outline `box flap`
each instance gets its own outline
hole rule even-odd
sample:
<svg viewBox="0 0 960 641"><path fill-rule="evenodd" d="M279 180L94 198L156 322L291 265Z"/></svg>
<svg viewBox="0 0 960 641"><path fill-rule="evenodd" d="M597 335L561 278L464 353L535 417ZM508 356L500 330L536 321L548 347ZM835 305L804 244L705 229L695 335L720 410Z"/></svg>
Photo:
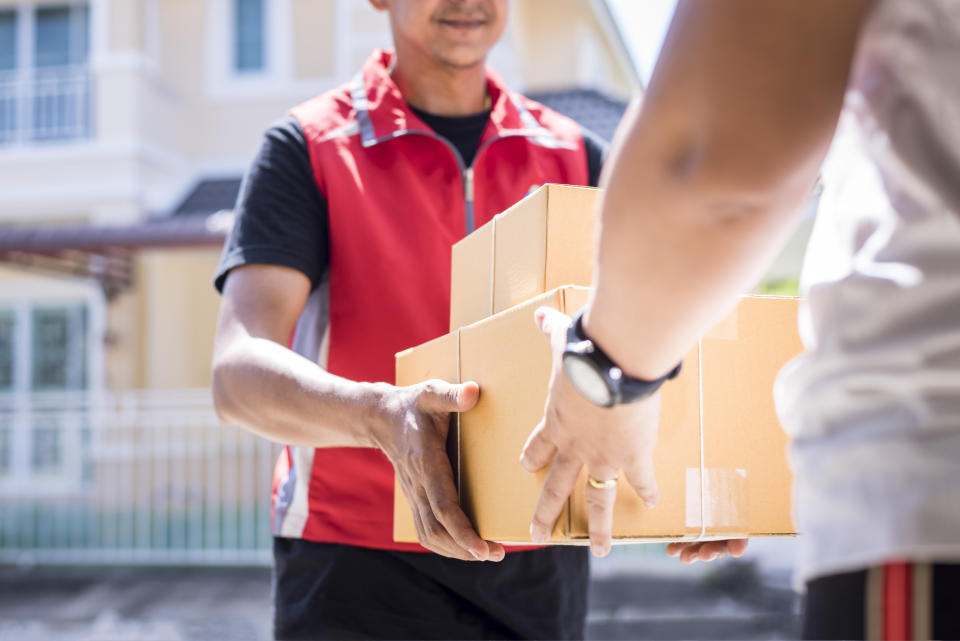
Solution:
<svg viewBox="0 0 960 641"><path fill-rule="evenodd" d="M496 217L461 240L452 247L451 254L450 332L492 315L493 286L493 276L494 228Z"/></svg>
<svg viewBox="0 0 960 641"><path fill-rule="evenodd" d="M523 302L545 291L544 276L547 224L547 188L542 187L499 215L497 222L494 262L494 311L501 311Z"/></svg>
<svg viewBox="0 0 960 641"><path fill-rule="evenodd" d="M548 386L552 360L551 348L535 324L534 312L541 304L561 309L562 301L561 290L555 290L461 330L461 376L463 381L474 380L480 385L480 398L474 409L460 415L462 507L475 525L481 538L502 541L529 541L529 525L547 470L534 474L524 471L518 460L527 437L542 417ZM563 534L559 526L567 520L563 514L553 534L553 540L562 540Z"/></svg>
<svg viewBox="0 0 960 641"><path fill-rule="evenodd" d="M544 288L548 290L568 284L588 286L592 283L595 217L597 203L600 191L594 188L550 184L546 186L547 192L547 214Z"/></svg>

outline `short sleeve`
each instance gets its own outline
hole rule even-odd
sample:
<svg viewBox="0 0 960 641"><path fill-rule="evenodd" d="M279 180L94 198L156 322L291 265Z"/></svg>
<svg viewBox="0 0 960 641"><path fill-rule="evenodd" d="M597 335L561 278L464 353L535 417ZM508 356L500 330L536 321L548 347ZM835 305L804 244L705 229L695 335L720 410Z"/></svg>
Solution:
<svg viewBox="0 0 960 641"><path fill-rule="evenodd" d="M309 278L313 289L319 284L329 264L328 209L315 180L306 140L300 125L293 116L288 116L270 127L264 135L260 149L243 179L235 208L235 221L224 247L214 280L215 287L222 292L225 281L231 270L242 265L255 263L287 266L302 272Z"/></svg>

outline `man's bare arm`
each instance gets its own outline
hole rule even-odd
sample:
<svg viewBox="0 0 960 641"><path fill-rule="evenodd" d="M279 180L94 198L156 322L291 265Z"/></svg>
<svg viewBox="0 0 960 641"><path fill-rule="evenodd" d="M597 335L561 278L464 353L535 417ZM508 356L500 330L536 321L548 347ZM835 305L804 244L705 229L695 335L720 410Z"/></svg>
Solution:
<svg viewBox="0 0 960 641"><path fill-rule="evenodd" d="M356 383L328 373L316 364L286 348L310 292L310 284L306 276L291 268L269 265L250 265L234 269L226 280L216 334L213 369L213 392L217 411L224 421L247 428L277 442L310 447L376 446L369 428L377 417L373 410L379 401L375 385Z"/></svg>
<svg viewBox="0 0 960 641"><path fill-rule="evenodd" d="M735 303L736 296L756 282L790 232L795 213L807 197L836 127L859 30L870 4L867 0L729 0L710 2L681 0L641 109L632 109L622 125L608 166L595 278L596 294L586 321L587 332L634 376L654 379L669 370L688 347Z"/></svg>
<svg viewBox="0 0 960 641"><path fill-rule="evenodd" d="M412 510L421 544L438 553L463 560L503 560L503 546L480 539L459 507L451 467L445 449L449 412L464 411L475 405L479 392L475 383L455 385L436 380L409 387L354 382L332 374L286 347L311 289L308 278L287 266L249 265L231 271L225 285L216 334L213 367L214 404L223 421L241 426L274 441L308 447L377 447L392 461Z"/></svg>

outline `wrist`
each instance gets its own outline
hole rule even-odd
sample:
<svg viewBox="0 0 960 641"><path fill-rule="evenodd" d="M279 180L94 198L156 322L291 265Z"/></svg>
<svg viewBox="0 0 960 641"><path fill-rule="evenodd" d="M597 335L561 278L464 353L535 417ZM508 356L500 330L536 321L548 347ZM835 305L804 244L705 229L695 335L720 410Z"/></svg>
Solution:
<svg viewBox="0 0 960 641"><path fill-rule="evenodd" d="M389 419L392 414L390 407L397 388L385 383L372 383L362 382L357 384L359 392L359 405L362 414L356 422L357 428L356 438L361 446L383 449L383 444L388 441L388 436L393 430L393 421Z"/></svg>
<svg viewBox="0 0 960 641"><path fill-rule="evenodd" d="M617 305L609 305L598 295L584 312L582 326L584 332L596 346L600 348L628 377L650 381L662 378L675 368L679 358L665 358L654 347L656 342L642 339L638 334L638 324L629 322L617 311Z"/></svg>

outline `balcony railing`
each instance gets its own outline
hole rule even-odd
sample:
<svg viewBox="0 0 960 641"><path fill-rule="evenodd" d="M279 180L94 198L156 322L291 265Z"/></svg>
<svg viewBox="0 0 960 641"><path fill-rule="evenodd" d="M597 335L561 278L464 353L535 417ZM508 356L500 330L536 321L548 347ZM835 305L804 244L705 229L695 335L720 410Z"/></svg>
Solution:
<svg viewBox="0 0 960 641"><path fill-rule="evenodd" d="M280 448L241 429L221 425L214 413L209 390L148 391L6 394L0 398L0 563L28 563L267 564L271 558L270 495L273 465Z"/></svg>
<svg viewBox="0 0 960 641"><path fill-rule="evenodd" d="M91 134L91 75L88 66L66 66L0 71L0 146L77 140L89 138Z"/></svg>

